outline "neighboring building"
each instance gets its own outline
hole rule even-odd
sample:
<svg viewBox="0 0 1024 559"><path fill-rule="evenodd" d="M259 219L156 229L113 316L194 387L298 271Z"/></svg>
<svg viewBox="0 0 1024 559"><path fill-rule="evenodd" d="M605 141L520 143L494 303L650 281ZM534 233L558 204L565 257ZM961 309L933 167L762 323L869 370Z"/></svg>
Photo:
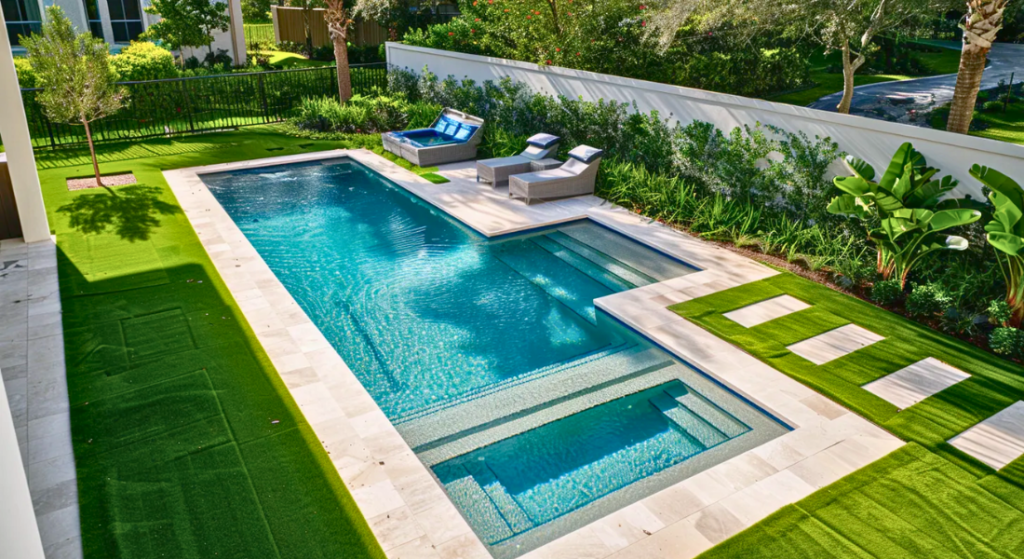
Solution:
<svg viewBox="0 0 1024 559"><path fill-rule="evenodd" d="M94 36L101 37L113 46L113 51L135 39L150 25L158 21L160 17L147 14L142 10L149 5L149 0L0 0L8 34L15 51L19 50L18 36L40 31L46 6L59 5L76 28L81 31L90 30ZM225 50L233 59L236 65L244 64L246 60L245 40L243 32L240 0L221 0L228 4L228 10L231 17L231 24L227 32L214 31L212 48ZM205 49L185 49L186 57L194 55L201 60L207 55Z"/></svg>

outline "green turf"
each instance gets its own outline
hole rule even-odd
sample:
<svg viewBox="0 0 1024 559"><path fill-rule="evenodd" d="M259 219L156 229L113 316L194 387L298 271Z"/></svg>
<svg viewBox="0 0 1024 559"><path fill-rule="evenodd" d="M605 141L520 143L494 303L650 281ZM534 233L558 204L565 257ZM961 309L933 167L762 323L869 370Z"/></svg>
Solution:
<svg viewBox="0 0 1024 559"><path fill-rule="evenodd" d="M702 555L700 559L751 558L934 558L939 559L1024 557L1024 513L985 488L966 472L916 444L911 444L794 504L786 507Z"/></svg>
<svg viewBox="0 0 1024 559"><path fill-rule="evenodd" d="M673 310L772 366L865 417L913 445L890 460L882 460L767 519L712 551L708 557L1005 557L1024 551L1021 541L1002 538L998 529L1024 530L1024 457L997 472L944 442L1024 397L1024 368L904 318L795 275L783 274L673 306ZM928 357L934 357L973 375L968 379L902 411L860 386ZM787 350L786 346L852 322L885 338L881 341L819 367ZM812 307L747 329L724 317L724 313L786 293L807 303ZM925 467L935 479L930 479L913 469ZM901 460L921 463L911 468ZM963 511L949 509L957 502Z"/></svg>
<svg viewBox="0 0 1024 559"><path fill-rule="evenodd" d="M433 172L430 172L419 175L434 184L441 184L450 182L447 178L439 174Z"/></svg>
<svg viewBox="0 0 1024 559"><path fill-rule="evenodd" d="M1008 104L1006 113L1000 110L991 112L975 111L974 120L985 125L985 129L970 132L970 135L1001 141L1024 145L1024 99L1018 99L1013 103ZM933 128L945 131L948 118L949 109L939 109L931 121Z"/></svg>
<svg viewBox="0 0 1024 559"><path fill-rule="evenodd" d="M140 185L68 193L64 178L89 173L88 160L79 152L39 153L40 175L52 228L57 237L73 440L78 473L83 545L87 557L153 558L380 558L384 556L331 462L258 343L162 177L161 170L368 144L374 148L371 137L342 142L314 141L283 136L267 126L236 132L99 147L104 174L133 171Z"/></svg>
<svg viewBox="0 0 1024 559"><path fill-rule="evenodd" d="M316 67L328 66L333 64L333 61L327 61L311 60L300 54L283 51L262 51L257 54L269 57L269 64L276 69L292 69Z"/></svg>

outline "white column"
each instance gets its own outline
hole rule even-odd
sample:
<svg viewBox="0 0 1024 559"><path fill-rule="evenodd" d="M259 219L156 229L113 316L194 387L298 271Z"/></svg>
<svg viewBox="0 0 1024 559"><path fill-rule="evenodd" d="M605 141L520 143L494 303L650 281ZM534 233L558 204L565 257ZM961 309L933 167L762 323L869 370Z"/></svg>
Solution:
<svg viewBox="0 0 1024 559"><path fill-rule="evenodd" d="M38 175L25 112L17 79L10 42L2 12L0 12L0 114L4 115L0 120L0 131L8 157L8 167L12 182L24 239L30 243L50 239L50 232Z"/></svg>
<svg viewBox="0 0 1024 559"><path fill-rule="evenodd" d="M17 438L4 383L0 382L0 520L0 549L4 549L4 556L31 559L44 559L44 553Z"/></svg>

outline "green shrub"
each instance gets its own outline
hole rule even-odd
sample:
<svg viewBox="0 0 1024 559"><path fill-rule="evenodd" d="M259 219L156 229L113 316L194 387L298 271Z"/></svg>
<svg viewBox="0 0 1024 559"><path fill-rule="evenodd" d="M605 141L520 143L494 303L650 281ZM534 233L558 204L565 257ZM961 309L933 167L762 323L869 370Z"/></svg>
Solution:
<svg viewBox="0 0 1024 559"><path fill-rule="evenodd" d="M173 54L166 49L146 41L132 41L129 46L111 58L111 66L117 73L121 81L141 81L174 78L178 77Z"/></svg>
<svg viewBox="0 0 1024 559"><path fill-rule="evenodd" d="M901 282L897 279L892 279L888 280L883 280L875 282L871 292L871 296L872 300L881 305L886 306L892 305L900 301L903 296L903 292Z"/></svg>
<svg viewBox="0 0 1024 559"><path fill-rule="evenodd" d="M911 315L918 316L932 316L945 311L952 303L952 299L946 290L940 285L936 283L927 283L929 284L914 285L911 292L907 297L906 306L907 310Z"/></svg>
<svg viewBox="0 0 1024 559"><path fill-rule="evenodd" d="M1005 299L991 301L987 309L990 323L1001 326L1005 326L1012 318L1013 313L1012 309Z"/></svg>
<svg viewBox="0 0 1024 559"><path fill-rule="evenodd" d="M1003 101L995 100L993 101L986 101L982 106L982 111L989 113L998 112L1002 112L1005 106Z"/></svg>
<svg viewBox="0 0 1024 559"><path fill-rule="evenodd" d="M344 134L381 132L406 128L409 121L408 103L402 97L366 97L356 94L343 106L335 97L312 97L303 99L298 114L293 123L298 129L316 132L335 132Z"/></svg>
<svg viewBox="0 0 1024 559"><path fill-rule="evenodd" d="M989 343L991 348L995 353L1017 359L1021 358L1024 354L1024 331L1011 327L1001 327L993 330L989 336Z"/></svg>
<svg viewBox="0 0 1024 559"><path fill-rule="evenodd" d="M20 87L25 88L31 88L38 87L38 79L29 59L24 57L14 57L14 63Z"/></svg>

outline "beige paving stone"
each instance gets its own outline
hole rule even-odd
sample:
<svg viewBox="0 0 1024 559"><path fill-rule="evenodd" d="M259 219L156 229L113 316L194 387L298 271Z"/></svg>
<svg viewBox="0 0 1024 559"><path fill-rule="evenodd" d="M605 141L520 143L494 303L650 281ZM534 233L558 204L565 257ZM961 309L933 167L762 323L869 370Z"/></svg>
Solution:
<svg viewBox="0 0 1024 559"><path fill-rule="evenodd" d="M930 357L863 386L864 389L895 405L899 409L905 409L933 395L970 377L969 374Z"/></svg>
<svg viewBox="0 0 1024 559"><path fill-rule="evenodd" d="M722 314L727 318L747 328L755 326L811 307L807 304L789 295L782 295L747 306L740 309Z"/></svg>
<svg viewBox="0 0 1024 559"><path fill-rule="evenodd" d="M451 539L441 544L436 545L435 548L441 559L492 559L492 556L482 542L473 533L466 533Z"/></svg>
<svg viewBox="0 0 1024 559"><path fill-rule="evenodd" d="M428 538L423 536L402 545L385 552L389 559L440 559L440 555Z"/></svg>
<svg viewBox="0 0 1024 559"><path fill-rule="evenodd" d="M447 499L443 499L434 505L422 511L415 515L416 522L431 542L438 546L462 536L470 535L475 541L476 537L472 533L472 529L461 515L456 507Z"/></svg>
<svg viewBox="0 0 1024 559"><path fill-rule="evenodd" d="M375 537L385 552L414 540L420 539L424 534L420 527L414 520L412 513L408 508L403 506L369 519L368 523Z"/></svg>
<svg viewBox="0 0 1024 559"><path fill-rule="evenodd" d="M713 544L719 543L750 526L738 518L721 503L715 503L703 509L695 515L694 525L697 532Z"/></svg>
<svg viewBox="0 0 1024 559"><path fill-rule="evenodd" d="M997 470L1001 469L1024 454L1024 402L1019 401L977 424L966 431L948 441L951 445Z"/></svg>
<svg viewBox="0 0 1024 559"><path fill-rule="evenodd" d="M595 533L611 550L616 551L624 548L664 528L665 524L645 506L644 502L639 502L615 512L591 525Z"/></svg>
<svg viewBox="0 0 1024 559"><path fill-rule="evenodd" d="M818 365L823 364L846 355L883 339L882 337L854 324L849 324L789 346L786 349Z"/></svg>
<svg viewBox="0 0 1024 559"><path fill-rule="evenodd" d="M686 559L694 557L712 547L713 543L706 538L696 527L696 518L673 524L617 552L610 557L614 559Z"/></svg>

